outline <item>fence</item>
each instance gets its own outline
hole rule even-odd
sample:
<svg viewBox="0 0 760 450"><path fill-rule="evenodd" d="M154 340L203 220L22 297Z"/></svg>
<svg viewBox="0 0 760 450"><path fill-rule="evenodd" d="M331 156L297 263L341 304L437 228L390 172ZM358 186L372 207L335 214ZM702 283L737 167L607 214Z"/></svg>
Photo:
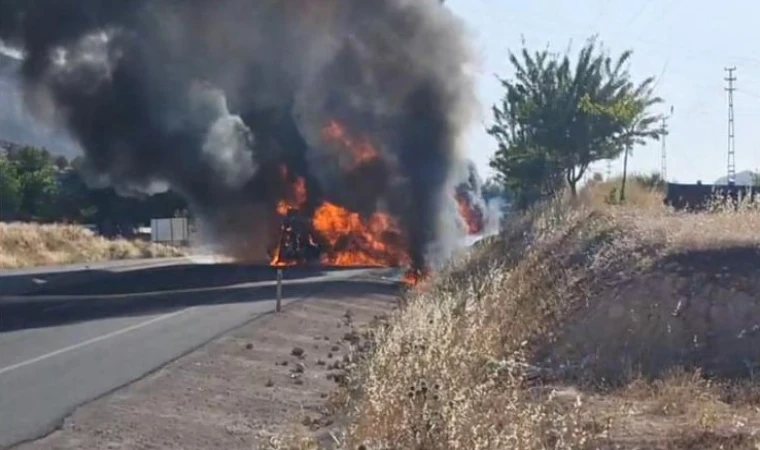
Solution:
<svg viewBox="0 0 760 450"><path fill-rule="evenodd" d="M735 202L740 198L745 198L751 200L758 201L757 195L760 191L757 187L740 185L717 185L695 184L684 184L668 183L665 203L677 210L698 211L702 211L707 209L711 201L716 198Z"/></svg>

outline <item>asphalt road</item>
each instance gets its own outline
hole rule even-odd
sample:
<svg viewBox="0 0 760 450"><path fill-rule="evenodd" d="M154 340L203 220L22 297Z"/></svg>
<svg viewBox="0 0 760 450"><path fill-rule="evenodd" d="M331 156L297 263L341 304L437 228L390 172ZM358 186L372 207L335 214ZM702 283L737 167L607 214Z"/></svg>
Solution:
<svg viewBox="0 0 760 450"><path fill-rule="evenodd" d="M275 271L268 267L225 264L197 264L182 260L80 268L76 272L59 270L55 273L36 271L0 272L0 449L48 434L76 407L133 381L222 334L274 309ZM283 284L283 305L343 283L366 283L369 291L382 276L398 277L395 271L355 269L354 270L286 269Z"/></svg>

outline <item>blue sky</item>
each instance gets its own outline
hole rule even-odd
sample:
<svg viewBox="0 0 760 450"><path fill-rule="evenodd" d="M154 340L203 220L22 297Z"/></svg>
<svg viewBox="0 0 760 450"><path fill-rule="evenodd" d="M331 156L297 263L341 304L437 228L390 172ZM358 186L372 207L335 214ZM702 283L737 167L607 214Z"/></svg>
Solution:
<svg viewBox="0 0 760 450"><path fill-rule="evenodd" d="M478 92L481 103L483 124L490 123L490 106L501 97L501 89L494 75L508 76L512 73L507 58L507 50L520 50L522 35L531 48L546 47L560 52L571 44L575 53L590 35L597 34L605 47L616 54L629 48L634 51L630 72L639 80L651 75L658 78L657 94L665 99L660 112L666 113L672 104L674 111L667 140L668 156L668 180L681 182L712 181L726 174L727 154L727 97L724 67L736 66L735 114L737 171L760 169L760 10L760 0L534 0L522 1L490 0L447 0L447 4L464 22L478 55ZM494 140L484 132L484 125L478 123L468 132L468 152L483 174L491 173L487 163L495 148ZM645 146L635 148L629 165L633 171L644 172L659 171L661 143L654 142ZM612 174L622 172L622 160L612 162ZM592 169L605 174L607 163L599 163Z"/></svg>

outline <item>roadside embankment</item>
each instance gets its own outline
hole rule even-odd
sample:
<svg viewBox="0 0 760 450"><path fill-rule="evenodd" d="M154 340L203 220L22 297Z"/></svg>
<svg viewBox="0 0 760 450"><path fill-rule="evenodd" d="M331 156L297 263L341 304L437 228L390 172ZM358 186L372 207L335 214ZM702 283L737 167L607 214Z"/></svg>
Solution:
<svg viewBox="0 0 760 450"><path fill-rule="evenodd" d="M760 423L760 391L752 380L760 357L760 210L746 203L736 208L717 205L710 213L682 214L666 210L655 192L636 186L637 198L624 206L606 204L599 192L584 192L578 202L559 201L511 220L502 235L479 242L478 247L410 295L404 308L392 317L388 328L379 334L375 351L361 373L363 378L345 448L493 449L666 448L671 449L756 448Z"/></svg>

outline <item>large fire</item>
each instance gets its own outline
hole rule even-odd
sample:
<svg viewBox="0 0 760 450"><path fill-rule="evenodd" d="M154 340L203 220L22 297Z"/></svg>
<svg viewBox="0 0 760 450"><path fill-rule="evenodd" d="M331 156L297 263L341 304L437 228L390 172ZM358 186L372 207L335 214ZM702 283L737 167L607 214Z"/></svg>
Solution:
<svg viewBox="0 0 760 450"><path fill-rule="evenodd" d="M336 266L367 266L392 267L408 265L409 259L400 229L394 219L388 213L376 212L367 217L325 200L315 208L309 218L303 223L308 195L305 179L297 176L291 183L287 167L281 166L281 175L290 185L290 196L278 202L277 211L283 222L280 240L271 260L272 265L291 265L300 263L300 258L287 257L283 255L286 246L296 247L294 253L300 253L303 248L317 248L320 264ZM323 129L323 138L344 153L342 168L349 171L361 165L378 159L377 153L368 139L355 139L336 121L330 121Z"/></svg>
<svg viewBox="0 0 760 450"><path fill-rule="evenodd" d="M282 266L300 264L313 259L323 265L346 266L406 267L411 263L401 230L392 216L384 212L376 212L366 217L329 201L322 201L316 206L308 207L309 195L305 178L292 175L284 164L280 169L280 175L288 187L286 196L278 202L276 209L282 223L279 242L271 258L271 265ZM338 154L340 169L348 173L363 165L375 163L379 155L369 138L353 136L338 120L331 120L323 127L321 135L324 142ZM483 231L483 214L476 205L472 204L468 196L457 192L454 196L458 204L460 216L464 219L469 234L477 234ZM403 279L408 285L415 285L426 276L425 268L409 268Z"/></svg>

